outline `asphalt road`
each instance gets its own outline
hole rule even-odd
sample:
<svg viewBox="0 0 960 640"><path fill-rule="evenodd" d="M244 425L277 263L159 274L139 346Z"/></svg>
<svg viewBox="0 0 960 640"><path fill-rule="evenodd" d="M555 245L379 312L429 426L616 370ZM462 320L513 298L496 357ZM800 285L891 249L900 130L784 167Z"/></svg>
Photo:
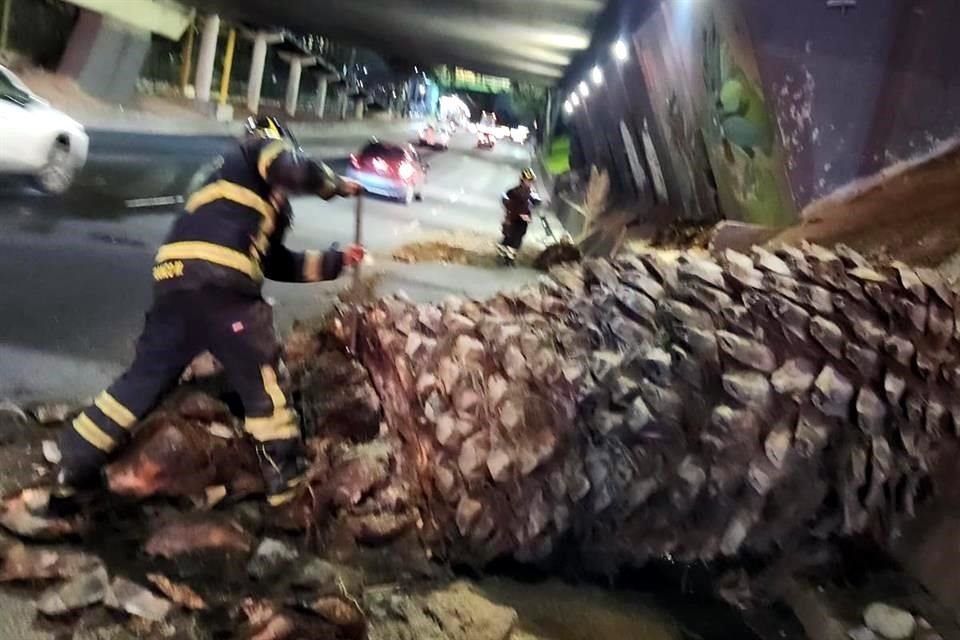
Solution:
<svg viewBox="0 0 960 640"><path fill-rule="evenodd" d="M229 142L221 138L93 134L90 161L71 196L59 199L46 198L12 183L0 186L0 356L0 397L22 401L87 398L111 381L129 361L151 294L150 271L154 253L177 212L176 208L130 208L127 200L182 194L202 166ZM530 162L525 148L504 142L491 152L474 150L470 136L455 138L450 151L429 154L430 172L422 201L407 205L370 198L365 205L365 244L375 254L388 255L392 249L434 231L463 231L479 233L493 241L500 223L499 194L516 180L517 170ZM448 265L400 265L379 260L373 268L385 273L380 289L383 294L402 289L417 300L437 300L454 293L483 297L500 288L532 280L537 274L522 270L486 270ZM325 248L333 242L351 242L354 225L352 201L295 200L296 222L287 244L294 248ZM347 282L309 285L268 284L264 295L275 300L278 324L283 330L296 319L319 315ZM306 150L342 171L347 153L362 146L366 134L303 141ZM406 125L380 136L406 140L415 133ZM530 233L534 243L541 230Z"/></svg>

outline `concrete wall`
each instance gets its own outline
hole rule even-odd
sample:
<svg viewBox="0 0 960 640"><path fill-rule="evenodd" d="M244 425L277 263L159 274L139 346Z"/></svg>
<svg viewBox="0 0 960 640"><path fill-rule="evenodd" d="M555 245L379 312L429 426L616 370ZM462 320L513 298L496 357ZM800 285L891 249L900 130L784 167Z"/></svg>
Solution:
<svg viewBox="0 0 960 640"><path fill-rule="evenodd" d="M954 32L960 24L960 4L954 0L868 0L848 9L830 8L823 2L776 2L769 0L715 0L706 3L681 0L640 0L630 5L630 60L620 67L612 62L607 42L595 51L608 79L570 119L586 163L609 169L616 190L633 197L622 141L616 144L621 120L628 125L635 147L644 150L644 169L656 201L668 203L680 217L702 220L723 217L778 226L796 220L798 211L815 199L909 157L921 154L960 131L960 40ZM569 90L584 78L572 78Z"/></svg>
<svg viewBox="0 0 960 640"><path fill-rule="evenodd" d="M800 207L858 178L868 176L900 160L926 152L942 140L960 133L960 40L960 4L953 0L870 0L845 11L828 8L822 3L801 3L787 11L766 0L744 0L763 81L774 101L775 114L789 155L788 168L795 200Z"/></svg>
<svg viewBox="0 0 960 640"><path fill-rule="evenodd" d="M30 62L46 68L56 68L61 59L79 11L75 6L58 3L38 2L34 0L9 0L10 6L9 44L13 50L21 54Z"/></svg>
<svg viewBox="0 0 960 640"><path fill-rule="evenodd" d="M151 42L151 32L138 29L91 11L82 10L71 36L60 67L60 72L73 77L85 91L107 102L122 104L134 96L138 79Z"/></svg>

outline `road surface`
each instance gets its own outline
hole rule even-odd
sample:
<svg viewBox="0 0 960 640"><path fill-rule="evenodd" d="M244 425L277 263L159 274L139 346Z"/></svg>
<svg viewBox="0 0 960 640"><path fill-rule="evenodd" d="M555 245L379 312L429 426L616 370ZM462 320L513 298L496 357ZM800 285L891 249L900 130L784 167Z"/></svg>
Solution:
<svg viewBox="0 0 960 640"><path fill-rule="evenodd" d="M174 208L129 208L126 200L182 193L201 167L228 142L220 138L93 134L90 161L72 195L63 199L46 198L13 184L0 188L0 302L0 396L21 402L87 398L109 383L129 362L151 294L150 273L154 254L178 210ZM474 150L471 136L456 137L449 152L427 154L431 166L423 201L407 205L370 198L365 205L364 243L379 256L432 231L471 231L494 239L500 220L499 193L516 181L518 170L530 162L525 148L503 142L492 152ZM435 300L456 293L485 297L498 288L528 282L537 275L524 269L491 271L452 265L397 265L379 260L373 269L385 272L380 291L386 294L401 289L419 300ZM296 221L287 244L294 248L325 248L335 241L350 242L354 230L353 202L295 199ZM264 294L276 302L277 318L281 331L297 319L318 316L347 281L309 285L268 284ZM341 136L303 142L308 151L342 171L349 151L361 147L366 135ZM414 136L408 123L380 135L401 140ZM531 225L531 241L543 232Z"/></svg>

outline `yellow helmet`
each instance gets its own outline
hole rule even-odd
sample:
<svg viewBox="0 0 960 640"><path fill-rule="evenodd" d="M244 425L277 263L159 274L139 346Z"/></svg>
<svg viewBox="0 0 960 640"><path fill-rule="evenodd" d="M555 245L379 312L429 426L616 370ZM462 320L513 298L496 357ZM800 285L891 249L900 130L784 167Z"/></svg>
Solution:
<svg viewBox="0 0 960 640"><path fill-rule="evenodd" d="M246 126L247 134L258 137L278 140L290 138L285 128L278 119L270 116L261 116L257 117L251 116L247 121Z"/></svg>
<svg viewBox="0 0 960 640"><path fill-rule="evenodd" d="M529 182L535 182L537 178L535 173L532 168L525 168L521 173L521 180Z"/></svg>

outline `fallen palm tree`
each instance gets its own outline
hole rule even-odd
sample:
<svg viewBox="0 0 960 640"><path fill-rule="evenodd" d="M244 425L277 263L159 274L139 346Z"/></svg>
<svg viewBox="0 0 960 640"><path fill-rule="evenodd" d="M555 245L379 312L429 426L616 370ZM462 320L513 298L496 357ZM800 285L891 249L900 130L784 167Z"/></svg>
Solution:
<svg viewBox="0 0 960 640"><path fill-rule="evenodd" d="M441 306L417 305L393 297L364 309L358 328L358 360L371 379L383 411L383 434L400 446L392 452L391 485L403 484L406 508L416 513L422 543L432 552L452 560L479 563L504 555L536 561L566 546L616 566L667 557L686 562L753 554L768 558L790 543L870 532L882 539L896 532L902 519L911 517L939 454L955 436L960 407L952 398L959 381L954 294L934 271L895 264L875 268L850 249L809 246L743 254L728 252L720 262L688 253L671 260L655 252L557 269L538 286L483 302L454 299ZM293 360L309 382L313 359L332 345L318 340ZM326 398L327 387L307 384L302 391L306 413ZM349 345L349 323L336 323L340 340Z"/></svg>
<svg viewBox="0 0 960 640"><path fill-rule="evenodd" d="M288 341L287 356L315 458L306 515L330 539L366 547L400 543L452 562L480 565L500 556L535 562L572 552L607 570L663 558L683 562L779 558L782 549L807 542L867 533L886 540L929 492L930 472L954 443L960 410L953 397L960 382L955 293L932 271L895 264L874 267L852 250L805 247L726 254L718 261L693 253L648 253L555 268L539 285L484 301L451 299L441 305L416 304L395 296L362 308L354 337L351 307L321 331L299 330ZM115 492L195 496L207 484L225 485L231 494L257 491L253 462L239 440L210 447L198 443L232 420L223 408L194 403L160 413L108 474ZM183 447L164 447L174 437L190 439L189 449L207 450L204 480L184 489L182 479ZM231 470L252 472L232 479Z"/></svg>

